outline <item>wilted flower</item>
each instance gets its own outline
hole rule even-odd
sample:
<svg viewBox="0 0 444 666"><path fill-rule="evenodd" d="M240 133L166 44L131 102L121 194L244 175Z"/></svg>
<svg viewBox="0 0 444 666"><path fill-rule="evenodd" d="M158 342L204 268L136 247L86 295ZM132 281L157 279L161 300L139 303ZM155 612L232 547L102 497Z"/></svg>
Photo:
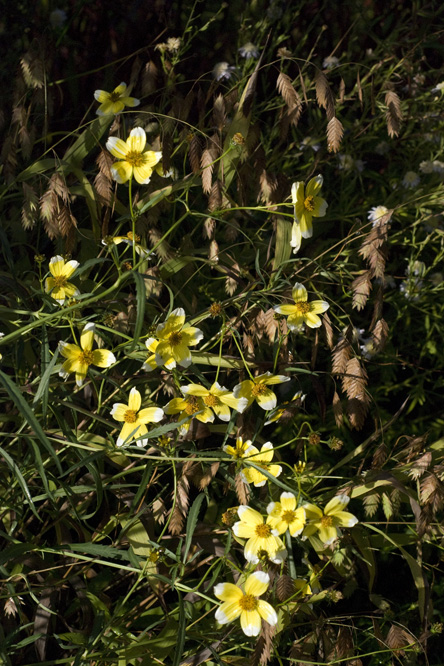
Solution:
<svg viewBox="0 0 444 666"><path fill-rule="evenodd" d="M212 72L213 78L219 81L224 79L229 80L235 71L236 70L236 66L231 66L226 62L218 62L213 68Z"/></svg>
<svg viewBox="0 0 444 666"><path fill-rule="evenodd" d="M244 555L247 561L257 565L262 553L265 552L269 560L275 563L281 563L285 558L287 554L285 547L276 530L271 527L269 516L265 523L261 514L255 510L245 505L241 505L238 509L238 513L240 520L233 525L233 532L237 537L247 539L244 549Z"/></svg>
<svg viewBox="0 0 444 666"><path fill-rule="evenodd" d="M406 188L413 188L417 186L420 182L420 178L418 174L417 173L412 171L407 171L409 172L406 172L402 180L402 185Z"/></svg>
<svg viewBox="0 0 444 666"><path fill-rule="evenodd" d="M267 442L262 446L260 451L252 444L247 448L243 457L246 462L250 461L260 468L266 470L268 474L278 478L282 471L282 466L275 464L270 464L273 458L274 452L273 446L271 442ZM266 476L254 467L250 466L243 469L241 473L243 480L247 483L252 484L256 487L260 487L266 484L267 480Z"/></svg>
<svg viewBox="0 0 444 666"><path fill-rule="evenodd" d="M131 130L130 134L126 142L117 137L109 137L106 146L109 152L120 161L114 163L111 167L111 173L113 178L119 183L124 183L134 176L135 180L140 184L145 184L149 183L153 171L153 167L158 163L162 156L161 151L144 151L146 143L146 133L140 126Z"/></svg>
<svg viewBox="0 0 444 666"><path fill-rule="evenodd" d="M248 42L238 49L240 56L246 59L258 58L259 54L259 50L252 42Z"/></svg>
<svg viewBox="0 0 444 666"><path fill-rule="evenodd" d="M305 509L302 507L296 508L296 498L294 494L289 492L283 492L280 497L280 502L272 502L268 504L267 509L269 516L267 521L277 532L280 536L288 530L291 536L298 536L302 531L305 524Z"/></svg>
<svg viewBox="0 0 444 666"><path fill-rule="evenodd" d="M324 58L322 66L325 69L330 69L334 67L339 63L339 59L335 56L328 56Z"/></svg>
<svg viewBox="0 0 444 666"><path fill-rule="evenodd" d="M79 265L79 262L72 260L65 262L62 256L56 255L50 259L49 266L49 270L52 275L45 280L45 291L51 295L60 305L64 304L65 298L72 298L80 293L77 287L68 281Z"/></svg>
<svg viewBox="0 0 444 666"><path fill-rule="evenodd" d="M280 314L287 316L287 324L290 330L300 330L304 323L311 328L316 328L320 327L322 322L318 315L326 311L329 307L328 303L320 300L309 302L306 288L301 283L296 283L293 288L292 294L295 304L286 304L274 307L274 310Z"/></svg>
<svg viewBox="0 0 444 666"><path fill-rule="evenodd" d="M62 365L59 375L65 379L74 371L76 378L76 384L80 387L83 383L90 365L94 365L103 368L107 368L116 362L116 358L112 352L104 349L98 349L92 350L94 338L95 328L94 323L87 323L83 329L80 340L80 347L75 344L70 344L62 341L58 343L61 355L67 359Z"/></svg>
<svg viewBox="0 0 444 666"><path fill-rule="evenodd" d="M359 520L351 513L344 511L349 502L350 498L345 495L337 495L328 502L323 511L315 505L307 503L304 506L307 522L303 532L303 537L311 537L318 531L320 540L326 545L331 544L338 536L338 527L353 527Z"/></svg>
<svg viewBox="0 0 444 666"><path fill-rule="evenodd" d="M134 439L147 434L148 430L146 426L147 423L159 422L163 418L164 414L163 409L156 407L152 407L141 409L141 395L137 389L133 387L130 392L128 405L120 403L115 403L112 408L111 415L115 420L124 424L117 440L117 447L127 444ZM148 439L138 439L136 443L139 447L147 446Z"/></svg>
<svg viewBox="0 0 444 666"><path fill-rule="evenodd" d="M272 626L276 625L278 620L276 612L268 602L259 599L267 590L270 579L268 574L262 571L257 571L246 578L243 588L231 583L220 583L214 587L214 595L224 603L216 610L215 618L221 624L226 624L235 620L240 617L242 631L248 636L258 636L261 629L261 618Z"/></svg>
<svg viewBox="0 0 444 666"><path fill-rule="evenodd" d="M124 236L107 237L102 240L102 245L109 246L113 244L118 245L122 243L132 247L134 244L136 253L142 257L146 259L149 257L150 253L148 249L141 246L140 243L140 236L134 234L130 231Z"/></svg>
<svg viewBox="0 0 444 666"><path fill-rule="evenodd" d="M267 386L287 382L291 378L281 375L272 375L269 371L253 378L252 380L245 380L234 387L233 392L235 398L247 398L247 406L250 406L255 400L261 408L265 410L275 409L277 402L277 398L274 392ZM240 409L238 411L244 411Z"/></svg>
<svg viewBox="0 0 444 666"><path fill-rule="evenodd" d="M383 217L389 213L389 209L382 205L378 205L380 206L372 207L368 212L368 218L372 223L373 228L380 225Z"/></svg>
<svg viewBox="0 0 444 666"><path fill-rule="evenodd" d="M95 99L101 104L96 111L96 114L101 116L106 115L117 114L124 110L125 106L131 107L135 107L140 104L140 100L136 98L127 96L126 93L127 86L123 81L110 93L103 90L95 90L94 95Z"/></svg>

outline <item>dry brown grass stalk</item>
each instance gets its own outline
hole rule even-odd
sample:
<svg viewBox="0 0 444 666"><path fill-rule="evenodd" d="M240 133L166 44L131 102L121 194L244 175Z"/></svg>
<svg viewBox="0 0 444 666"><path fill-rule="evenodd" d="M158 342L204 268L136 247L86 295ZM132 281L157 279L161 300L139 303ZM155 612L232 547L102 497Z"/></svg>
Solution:
<svg viewBox="0 0 444 666"><path fill-rule="evenodd" d="M352 307L357 309L358 311L362 310L365 306L369 297L372 288L371 275L372 274L370 270L362 270L353 282L351 286L353 293Z"/></svg>
<svg viewBox="0 0 444 666"><path fill-rule="evenodd" d="M239 504L243 505L247 505L249 500L250 494L249 486L244 482L240 473L237 473L234 480L235 482L235 489Z"/></svg>
<svg viewBox="0 0 444 666"><path fill-rule="evenodd" d="M23 182L22 186L24 203L21 210L22 224L25 230L29 229L34 226L35 222L38 217L39 200L37 195L32 186L24 182Z"/></svg>
<svg viewBox="0 0 444 666"><path fill-rule="evenodd" d="M202 151L202 147L199 138L196 134L193 134L190 141L188 155L191 167L193 173L196 174L200 172L201 165Z"/></svg>
<svg viewBox="0 0 444 666"><path fill-rule="evenodd" d="M343 136L344 131L342 123L334 115L329 121L327 127L327 142L329 151L334 153L338 152Z"/></svg>
<svg viewBox="0 0 444 666"><path fill-rule="evenodd" d="M302 101L299 95L295 89L291 80L287 74L280 72L276 83L277 89L287 105L287 116L289 124L297 125L302 111Z"/></svg>
<svg viewBox="0 0 444 666"><path fill-rule="evenodd" d="M395 137L399 135L400 128L402 121L402 117L401 101L398 95L393 91L387 91L385 95L385 103L387 107L386 116L387 129L388 133L391 138Z"/></svg>
<svg viewBox="0 0 444 666"><path fill-rule="evenodd" d="M319 70L315 77L315 82L316 98L319 106L326 110L327 118L329 122L334 115L334 106L335 108L334 98L330 87L327 78L323 72Z"/></svg>
<svg viewBox="0 0 444 666"><path fill-rule="evenodd" d="M251 657L250 662L250 666L265 666L269 661L271 659L273 646L273 638L275 631L274 627L270 626L266 621L262 621L262 625L261 632L256 643L256 645Z"/></svg>
<svg viewBox="0 0 444 666"><path fill-rule="evenodd" d="M216 128L221 132L224 128L226 123L226 116L225 103L223 95L219 94L214 100L213 109L213 123Z"/></svg>

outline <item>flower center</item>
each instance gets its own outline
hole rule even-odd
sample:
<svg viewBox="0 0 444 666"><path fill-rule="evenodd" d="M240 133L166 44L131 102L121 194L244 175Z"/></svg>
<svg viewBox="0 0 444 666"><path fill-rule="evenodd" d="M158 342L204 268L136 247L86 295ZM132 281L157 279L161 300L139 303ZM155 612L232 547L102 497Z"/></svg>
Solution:
<svg viewBox="0 0 444 666"><path fill-rule="evenodd" d="M192 415L199 411L200 411L197 397L193 396L189 396L186 400L186 405L184 409L184 410L188 415Z"/></svg>
<svg viewBox="0 0 444 666"><path fill-rule="evenodd" d="M125 411L124 417L124 421L127 423L135 423L137 420L137 412L134 410L129 409Z"/></svg>
<svg viewBox="0 0 444 666"><path fill-rule="evenodd" d="M205 396L203 400L205 405L209 407L213 407L218 405L220 402L218 397L211 394Z"/></svg>
<svg viewBox="0 0 444 666"><path fill-rule="evenodd" d="M248 594L246 594L239 600L239 604L242 610L245 611L255 611L258 605L258 601L257 598L252 595Z"/></svg>
<svg viewBox="0 0 444 666"><path fill-rule="evenodd" d="M311 196L307 196L304 201L304 208L310 212L312 212L313 211L315 207L314 202L314 197L310 195Z"/></svg>
<svg viewBox="0 0 444 666"><path fill-rule="evenodd" d="M299 314L305 315L305 314L309 313L311 309L309 303L305 301L302 301L295 303L296 308Z"/></svg>
<svg viewBox="0 0 444 666"><path fill-rule="evenodd" d="M143 166L144 162L144 158L143 155L140 151L136 151L132 150L134 151L129 151L126 155L125 160L134 167L139 167Z"/></svg>
<svg viewBox="0 0 444 666"><path fill-rule="evenodd" d="M81 364L87 365L91 365L93 362L93 352L89 350L85 350L80 353L78 359Z"/></svg>
<svg viewBox="0 0 444 666"><path fill-rule="evenodd" d="M54 276L54 285L56 289L63 287L65 287L67 283L67 277L64 275Z"/></svg>
<svg viewBox="0 0 444 666"><path fill-rule="evenodd" d="M181 343L182 339L182 334L179 332L172 332L169 337L169 344L173 347L177 346Z"/></svg>
<svg viewBox="0 0 444 666"><path fill-rule="evenodd" d="M333 525L333 520L332 516L328 516L324 515L321 520L321 526L325 528L326 527L332 527Z"/></svg>
<svg viewBox="0 0 444 666"><path fill-rule="evenodd" d="M296 514L294 511L288 510L283 513L282 516L283 521L287 523L288 524L290 524L295 520Z"/></svg>
<svg viewBox="0 0 444 666"><path fill-rule="evenodd" d="M262 395L268 391L266 384L258 383L256 385L255 383L251 390L251 394L255 397Z"/></svg>
<svg viewBox="0 0 444 666"><path fill-rule="evenodd" d="M256 535L262 538L268 538L271 534L271 527L267 524L258 524L255 529Z"/></svg>
<svg viewBox="0 0 444 666"><path fill-rule="evenodd" d="M118 92L114 91L109 94L109 101L111 101L113 103L117 102L120 100L121 94Z"/></svg>
<svg viewBox="0 0 444 666"><path fill-rule="evenodd" d="M127 238L131 241L141 242L140 241L140 236L136 234L132 234L134 233L130 231L127 234Z"/></svg>

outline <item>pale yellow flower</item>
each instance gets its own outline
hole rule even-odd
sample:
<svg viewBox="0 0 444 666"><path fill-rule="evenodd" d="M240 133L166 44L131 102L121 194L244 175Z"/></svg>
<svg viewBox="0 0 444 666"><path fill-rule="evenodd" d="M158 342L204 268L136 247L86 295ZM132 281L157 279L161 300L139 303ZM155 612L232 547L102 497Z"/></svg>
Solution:
<svg viewBox="0 0 444 666"><path fill-rule="evenodd" d="M280 497L280 502L272 502L268 504L267 509L269 516L267 520L271 527L276 530L279 535L283 534L288 530L291 536L296 536L302 533L305 523L305 509L302 507L296 508L296 498L294 494L289 492L283 492Z"/></svg>
<svg viewBox="0 0 444 666"><path fill-rule="evenodd" d="M192 395L188 395L190 396L173 398L164 408L164 412L168 415L173 414L179 414L179 420L189 417L190 419L194 417L203 423L214 422L214 415L211 409L204 404L202 398ZM184 424L180 427L180 431L185 434L189 427L189 422Z"/></svg>
<svg viewBox="0 0 444 666"><path fill-rule="evenodd" d="M227 453L237 460L241 459L246 457L246 452L252 444L250 440L247 440L244 442L242 437L237 437L235 446L227 445L223 445L223 451Z"/></svg>
<svg viewBox="0 0 444 666"><path fill-rule="evenodd" d="M191 354L189 347L197 344L203 337L202 330L185 323L185 311L181 308L174 309L164 323L157 326L155 338L149 339L146 344L150 352L154 350L156 363L158 366L163 365L168 369L175 368L177 363L183 367L189 367L192 361ZM157 340L158 345L154 345Z"/></svg>
<svg viewBox="0 0 444 666"><path fill-rule="evenodd" d="M317 315L326 311L330 307L327 302L319 300L308 302L308 297L306 288L301 283L296 283L293 288L292 292L292 296L295 302L294 304L286 304L274 307L275 311L288 317L287 324L290 330L301 330L304 323L311 328L321 327L322 320Z"/></svg>
<svg viewBox="0 0 444 666"><path fill-rule="evenodd" d="M94 95L95 99L101 103L95 113L101 116L121 113L126 106L131 107L135 107L140 104L140 100L136 98L127 96L126 93L127 85L122 82L110 93L103 90L95 90Z"/></svg>
<svg viewBox="0 0 444 666"><path fill-rule="evenodd" d="M270 410L275 408L277 403L277 398L275 394L268 386L278 384L290 381L290 378L282 375L272 375L269 371L253 378L252 380L245 380L234 387L233 394L235 398L246 398L247 401L246 406L250 406L255 400L261 408L265 410ZM238 411L244 411L245 408Z"/></svg>
<svg viewBox="0 0 444 666"><path fill-rule="evenodd" d="M130 231L124 236L108 236L102 240L102 244L108 246L112 244L117 245L123 243L131 247L134 246L136 253L140 256L145 259L149 257L150 253L148 249L143 247L140 244L140 236L134 234Z"/></svg>
<svg viewBox="0 0 444 666"><path fill-rule="evenodd" d="M120 161L115 162L111 167L111 173L113 178L119 183L125 183L134 176L135 180L140 184L149 184L153 169L162 157L161 151L145 151L146 139L146 133L140 126L132 129L126 142L117 137L109 137L106 146L109 152Z"/></svg>
<svg viewBox="0 0 444 666"><path fill-rule="evenodd" d="M71 260L66 263L62 256L56 255L50 259L49 266L49 270L52 275L45 280L45 291L49 293L60 305L63 305L66 298L72 298L80 293L77 287L67 280L72 276L79 265L79 261Z"/></svg>
<svg viewBox="0 0 444 666"><path fill-rule="evenodd" d="M95 328L94 323L87 323L83 329L80 340L80 346L64 342L59 342L59 347L61 355L67 359L62 365L58 375L66 379L70 374L74 372L76 377L76 384L80 387L83 383L90 365L94 365L103 368L107 368L116 362L116 358L111 351L104 349L98 349L92 350L94 338Z"/></svg>
<svg viewBox="0 0 444 666"><path fill-rule="evenodd" d="M235 398L232 392L216 382L208 389L201 385L197 384L190 384L186 386L182 386L180 389L182 393L188 396L193 396L201 398L204 405L211 410L223 421L229 421L231 417L230 407L240 412L244 410L248 401L243 398Z"/></svg>
<svg viewBox="0 0 444 666"><path fill-rule="evenodd" d="M303 507L305 510L307 522L303 532L303 537L308 537L312 536L318 532L320 540L326 545L332 544L338 536L338 527L352 527L359 521L354 515L344 510L350 499L347 495L338 495L329 500L323 511L315 505L307 503Z"/></svg>
<svg viewBox="0 0 444 666"><path fill-rule="evenodd" d="M261 618L273 627L277 624L278 618L275 609L267 602L259 599L267 590L270 580L269 575L262 571L256 571L245 579L245 583L242 587L229 583L219 583L214 588L214 595L223 602L216 612L215 617L218 622L223 625L231 622L240 617L242 631L248 636L258 636L261 629Z"/></svg>
<svg viewBox="0 0 444 666"><path fill-rule="evenodd" d="M149 432L145 424L158 422L164 417L164 411L158 407L151 407L140 409L141 405L141 393L134 387L130 390L128 405L121 403L115 403L112 408L111 415L115 420L124 424L117 440L118 447L128 444L133 440L137 438L136 444L140 447L147 446L148 439L138 439Z"/></svg>
<svg viewBox="0 0 444 666"><path fill-rule="evenodd" d="M292 200L294 207L295 224L300 224L300 235L304 238L310 238L313 232L312 223L312 217L323 217L326 212L328 204L325 200L318 196L323 183L323 178L320 174L309 181L306 189L303 182L294 182L291 189Z"/></svg>
<svg viewBox="0 0 444 666"><path fill-rule="evenodd" d="M285 559L287 552L283 543L279 537L276 529L272 528L269 516L265 522L260 513L246 505L241 505L238 509L238 513L240 520L233 525L233 531L236 536L243 539L247 539L244 549L244 555L247 561L256 565L264 554L271 562L280 563Z"/></svg>
<svg viewBox="0 0 444 666"><path fill-rule="evenodd" d="M265 470L274 477L278 477L282 471L282 466L275 464L271 464L274 452L273 446L271 442L266 442L262 447L260 452L255 446L251 445L247 448L244 458L246 462L250 461L259 467ZM254 484L255 487L260 487L266 484L268 478L258 470L253 467L246 467L241 473L245 482Z"/></svg>

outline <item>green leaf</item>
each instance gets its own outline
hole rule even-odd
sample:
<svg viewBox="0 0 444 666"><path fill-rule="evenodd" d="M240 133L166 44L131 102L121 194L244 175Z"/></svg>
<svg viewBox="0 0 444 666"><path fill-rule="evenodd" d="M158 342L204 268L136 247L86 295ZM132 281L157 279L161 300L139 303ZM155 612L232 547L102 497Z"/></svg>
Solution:
<svg viewBox="0 0 444 666"><path fill-rule="evenodd" d="M70 148L65 153L63 157L63 162L67 163L73 167L79 167L86 156L99 145L100 139L113 121L115 116L105 115L107 116L100 116L90 123ZM68 171L64 168L65 173Z"/></svg>
<svg viewBox="0 0 444 666"><path fill-rule="evenodd" d="M198 515L202 502L205 497L205 493L200 493L195 499L192 505L188 515L186 529L186 536L184 548L183 559L183 563L186 563L194 532L197 523Z"/></svg>
<svg viewBox="0 0 444 666"><path fill-rule="evenodd" d="M292 248L290 244L292 223L282 218L277 218L275 253L273 264L273 271L277 271L281 265L288 261L291 255Z"/></svg>

